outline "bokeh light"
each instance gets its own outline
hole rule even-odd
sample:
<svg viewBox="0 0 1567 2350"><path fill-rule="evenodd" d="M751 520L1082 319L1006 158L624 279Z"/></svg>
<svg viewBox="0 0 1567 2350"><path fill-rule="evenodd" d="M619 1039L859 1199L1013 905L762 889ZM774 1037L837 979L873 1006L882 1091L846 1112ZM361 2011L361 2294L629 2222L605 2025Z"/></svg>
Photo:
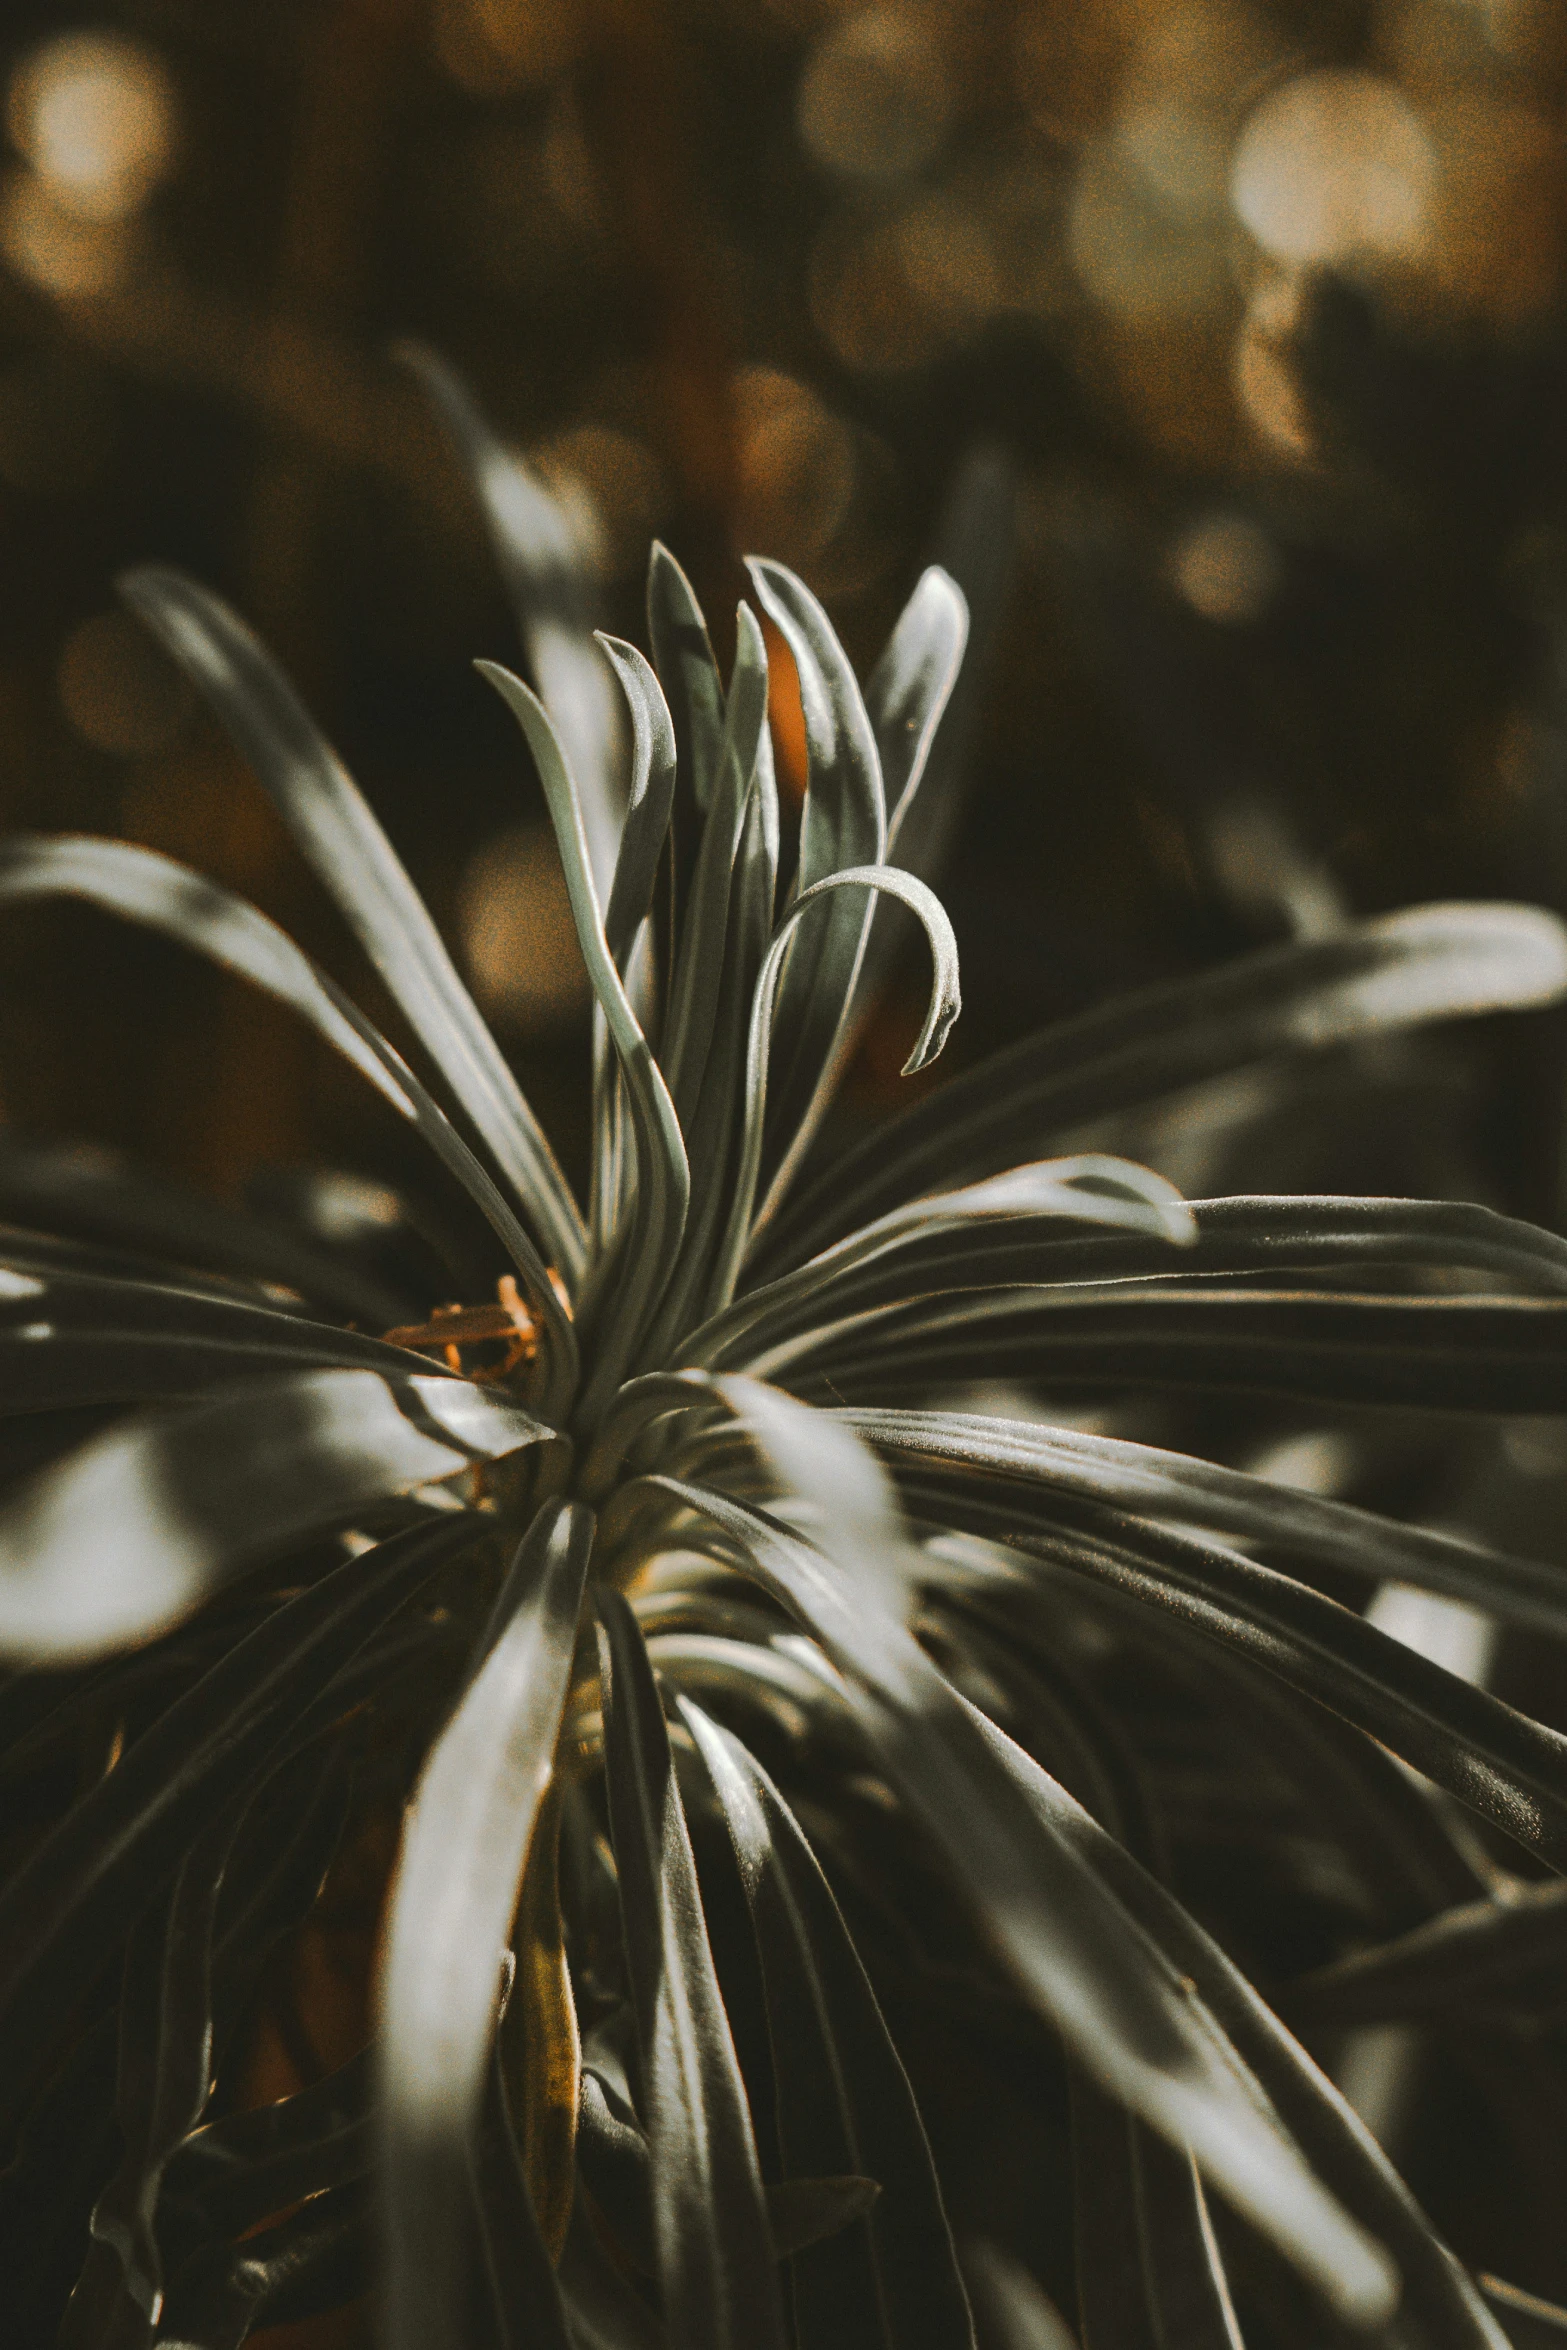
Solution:
<svg viewBox="0 0 1567 2350"><path fill-rule="evenodd" d="M588 982L578 947L566 886L552 830L546 822L512 828L489 842L474 856L465 875L460 902L460 926L470 977L485 1012L517 1035L547 1036L584 1018L589 1001Z"/></svg>
<svg viewBox="0 0 1567 2350"><path fill-rule="evenodd" d="M1279 580L1279 559L1272 540L1259 523L1244 515L1220 510L1199 516L1180 534L1170 551L1166 566L1173 585L1192 608L1204 618L1229 625L1243 625L1259 619L1272 597Z"/></svg>
<svg viewBox="0 0 1567 2350"><path fill-rule="evenodd" d="M774 367L752 366L739 371L732 385L741 491L740 530L745 546L797 565L807 564L829 544L846 516L855 486L854 444L848 428L806 384Z"/></svg>
<svg viewBox="0 0 1567 2350"><path fill-rule="evenodd" d="M140 44L110 31L64 34L32 52L13 73L8 92L7 122L12 140L53 202L91 220L119 220L141 207L174 159L174 96L162 61Z"/></svg>
<svg viewBox="0 0 1567 2350"><path fill-rule="evenodd" d="M1265 251L1283 262L1320 264L1361 255L1407 257L1418 253L1427 237L1436 185L1436 161L1430 138L1409 102L1394 84L1367 70L1331 70L1302 75L1272 92L1250 115L1236 148L1231 188L1237 215Z"/></svg>
<svg viewBox="0 0 1567 2350"><path fill-rule="evenodd" d="M814 46L801 80L798 101L799 132L808 151L826 168L851 178L884 179L912 173L930 160L941 143L948 117L945 75L928 39L914 16L884 8L852 16L830 28Z"/></svg>

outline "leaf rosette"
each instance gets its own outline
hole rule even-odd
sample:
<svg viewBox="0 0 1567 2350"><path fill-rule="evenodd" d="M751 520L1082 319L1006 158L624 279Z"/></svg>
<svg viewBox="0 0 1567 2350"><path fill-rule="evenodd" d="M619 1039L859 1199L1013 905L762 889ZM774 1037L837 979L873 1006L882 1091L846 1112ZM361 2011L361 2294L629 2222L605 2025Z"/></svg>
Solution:
<svg viewBox="0 0 1567 2350"><path fill-rule="evenodd" d="M75 897L154 928L285 1002L417 1131L488 1235L494 1297L422 1295L300 1232L12 1145L1 1155L0 1378L11 1480L0 1514L5 1777L55 1790L0 1893L0 2027L19 2305L71 2344L221 2344L369 2291L392 2350L503 2343L968 2350L967 2272L997 2340L1069 2339L1039 2283L994 2245L958 2263L945 2181L883 1984L961 1964L979 2005L1053 2052L1071 2166L1078 2314L1089 2342L1235 2343L1235 2283L1290 2275L1321 2323L1456 2349L1501 2341L1495 2317L1339 2093L1177 1893L1145 1759L1097 1664L1119 1639L1154 1645L1209 1710L1269 1722L1280 1771L1328 1779L1405 1875L1395 1920L1301 1984L1293 2013L1354 2023L1537 1968L1563 1947L1555 1892L1498 1900L1432 1788L1556 1871L1567 1857L1567 1739L1400 1644L1344 1600L1392 1579L1560 1636L1567 1600L1552 1569L1093 1424L1077 1405L1261 1393L1285 1408L1548 1414L1567 1408L1567 1245L1484 1209L1437 1202L1257 1196L1190 1202L1146 1167L1080 1145L1084 1130L1242 1070L1565 992L1567 939L1552 917L1516 906L1436 905L1364 922L1091 1013L963 1074L814 1175L806 1159L900 905L929 944L930 1000L907 1069L935 1060L959 1012L957 942L919 857L967 615L955 582L927 571L863 693L821 605L780 565L752 565L754 595L797 667L810 771L796 836L781 816L769 742L767 644L747 605L726 684L684 575L657 549L649 582L653 656L585 633L559 515L445 372L421 358L483 498L543 693L485 663L543 784L594 1001L594 1164L580 1203L385 835L271 658L218 598L166 569L133 572L124 593L210 700L348 921L406 1026L412 1059L260 912L170 860L113 840L15 839L0 854L0 898ZM374 2045L258 2104L242 2087L259 2003L367 1818L396 1832L375 1964ZM986 1416L951 1400L993 1379L1032 1382L1032 1418Z"/></svg>

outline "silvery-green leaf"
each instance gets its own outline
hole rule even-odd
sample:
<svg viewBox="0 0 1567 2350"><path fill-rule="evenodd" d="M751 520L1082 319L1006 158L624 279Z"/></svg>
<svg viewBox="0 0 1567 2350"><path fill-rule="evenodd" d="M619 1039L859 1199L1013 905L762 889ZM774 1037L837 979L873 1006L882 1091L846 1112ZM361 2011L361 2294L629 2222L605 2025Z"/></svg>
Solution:
<svg viewBox="0 0 1567 2350"><path fill-rule="evenodd" d="M808 786L802 815L795 887L797 899L831 876L884 862L887 837L886 807L876 739L854 673L822 607L798 579L781 564L752 558L747 567L763 609L785 637L796 666L808 757ZM810 948L793 956L779 995L780 1068L768 1121L767 1186L762 1215L770 1213L811 1138L823 1107L837 1039L848 1015L874 903L835 900Z"/></svg>
<svg viewBox="0 0 1567 2350"><path fill-rule="evenodd" d="M12 1873L0 1897L0 2121L8 2138L40 2060L101 1968L105 1956L172 1876L213 1809L252 1787L278 1749L287 1750L291 1726L329 1687L341 1667L447 1562L481 1538L482 1527L465 1513L414 1528L348 1561L272 1611L133 1741L119 1763L72 1806Z"/></svg>
<svg viewBox="0 0 1567 2350"><path fill-rule="evenodd" d="M656 1035L668 973L651 967L655 950L650 932L644 930L661 861L666 854L676 778L676 753L672 722L654 671L635 647L601 634L596 639L619 678L632 717L633 754L630 796L604 919L607 947L647 1028L651 1012ZM625 1086L617 1055L611 1054L604 1012L596 1005L593 1026L593 1139L591 1244L597 1254L620 1226L633 1176L633 1159L627 1147Z"/></svg>
<svg viewBox="0 0 1567 2350"><path fill-rule="evenodd" d="M692 1131L717 1013L734 870L755 779L761 742L767 720L768 658L760 627L747 606L738 607L736 659L727 698L717 774L703 820L701 842L685 908L661 1060L683 1130Z"/></svg>
<svg viewBox="0 0 1567 2350"><path fill-rule="evenodd" d="M135 845L88 837L18 838L0 847L0 901L69 894L153 928L247 979L299 1013L415 1126L474 1201L509 1252L547 1337L541 1351L541 1394L558 1407L570 1394L576 1378L576 1341L536 1248L500 1192L418 1080L342 990L258 910L174 861Z"/></svg>
<svg viewBox="0 0 1567 2350"><path fill-rule="evenodd" d="M1040 1489L1037 1505L1047 1515L1054 1491L1146 1518L1221 1532L1313 1571L1327 1568L1369 1579L1396 1580L1461 1600L1520 1625L1567 1636L1567 1593L1559 1567L1503 1554L1486 1546L1182 1454L1063 1426L943 1412L872 1409L848 1412L849 1423L882 1454L894 1471L949 1480L957 1493L970 1481L1003 1508L1012 1497L1025 1509L1037 1506L1019 1492L1024 1484Z"/></svg>
<svg viewBox="0 0 1567 2350"><path fill-rule="evenodd" d="M471 2148L479 2127L503 1958L539 1806L548 1785L571 1670L593 1518L580 1504L546 1502L520 1546L501 1603L502 1619L492 1645L427 1759L406 1822L390 1908L381 1990L380 2105L389 2342L423 2350L463 2341L464 2215Z"/></svg>
<svg viewBox="0 0 1567 2350"><path fill-rule="evenodd" d="M630 1607L618 1592L605 1588L598 1593L609 1805L651 2159L653 2226L666 2321L675 2340L693 2350L782 2350L785 2334L773 2249L747 2100L713 1964L691 1850L652 1668Z"/></svg>
<svg viewBox="0 0 1567 2350"><path fill-rule="evenodd" d="M635 1208L620 1248L598 1269L601 1283L591 1300L597 1354L580 1405L585 1422L601 1411L618 1386L678 1250L688 1207L690 1178L683 1139L669 1091L637 1021L605 939L573 780L543 707L521 681L496 665L482 661L477 666L511 709L533 752L556 830L579 943L625 1079L638 1152Z"/></svg>
<svg viewBox="0 0 1567 2350"><path fill-rule="evenodd" d="M696 815L705 815L717 781L724 720L724 692L701 609L680 564L660 542L653 542L646 590L649 631L659 678L673 718L681 776L687 779Z"/></svg>
<svg viewBox="0 0 1567 2350"><path fill-rule="evenodd" d="M778 924L753 991L747 1040L743 1137L729 1221L711 1291L712 1305L720 1310L730 1301L753 1230L753 1211L763 1154L775 1001L781 968L803 916L844 892L892 895L918 916L925 930L932 957L932 986L925 1019L903 1071L912 1075L939 1055L961 1006L956 943L945 909L926 886L892 866L851 867L816 882L797 895Z"/></svg>
<svg viewBox="0 0 1567 2350"><path fill-rule="evenodd" d="M836 1426L773 1390L732 1378L721 1385L790 1493L809 1506L814 1547L758 1509L670 1479L649 1480L713 1522L863 1693L864 1723L884 1770L925 1823L1023 1989L1062 2032L1077 2058L1114 2094L1177 2144L1186 2144L1226 2197L1290 2255L1336 2308L1367 2323L1388 2312L1394 2293L1386 2258L1313 2178L1264 2098L1180 1979L1061 1839L1031 1833L1013 1785L903 1623L913 1569L884 1473L859 1443L841 1444Z"/></svg>
<svg viewBox="0 0 1567 2350"><path fill-rule="evenodd" d="M1462 2006L1515 1989L1531 1977L1552 1986L1546 1995L1554 2005L1556 1983L1567 1944L1567 1880L1553 1878L1537 1882L1502 1881L1496 1897L1468 1902L1442 1912L1390 1940L1363 1947L1296 1980L1279 2004L1297 2021L1381 2022Z"/></svg>
<svg viewBox="0 0 1567 2350"><path fill-rule="evenodd" d="M1567 1298L1385 1296L1145 1283L1054 1290L1044 1287L986 1292L868 1311L813 1350L812 1370L842 1390L840 1401L899 1396L963 1379L1019 1376L1090 1391L1242 1392L1331 1402L1483 1413L1547 1414L1567 1410Z"/></svg>
<svg viewBox="0 0 1567 2350"><path fill-rule="evenodd" d="M600 632L595 639L616 672L632 719L633 749L631 787L604 922L607 945L623 978L626 974L635 938L650 910L658 867L668 835L676 776L676 745L672 719L655 672L636 647Z"/></svg>
<svg viewBox="0 0 1567 2350"><path fill-rule="evenodd" d="M683 1697L678 1708L708 1771L734 1848L752 1920L768 2012L785 2177L843 2170L875 2178L881 2190L863 2225L823 2245L794 2271L795 2316L807 2341L863 2347L972 2350L972 2329L930 2151L908 2081L834 1897L793 1815L762 1768L738 1739Z"/></svg>
<svg viewBox="0 0 1567 2350"><path fill-rule="evenodd" d="M579 538L568 515L535 470L493 432L464 380L448 362L418 342L403 341L393 354L417 376L440 416L481 507L498 568L510 595L533 675L583 789L585 825L597 888L608 893L624 806L619 772L620 732L613 694L592 649L592 596Z"/></svg>
<svg viewBox="0 0 1567 2350"><path fill-rule="evenodd" d="M968 609L957 583L937 565L924 571L865 687L865 702L877 743L886 799L889 848L895 848L901 823L921 783L930 749L960 668L967 635Z"/></svg>
<svg viewBox="0 0 1567 2350"><path fill-rule="evenodd" d="M581 1275L585 1236L581 1216L541 1129L458 974L418 894L360 793L257 638L221 600L173 570L147 566L124 576L120 590L202 691L276 803L295 838L344 914L401 1010L513 1186L569 1288Z"/></svg>
<svg viewBox="0 0 1567 2350"><path fill-rule="evenodd" d="M86 1659L150 1636L175 1622L236 1571L294 1541L345 1523L355 1512L534 1444L555 1441L554 1431L488 1391L443 1375L388 1377L365 1369L280 1373L179 1414L111 1429L0 1505L0 1653L36 1659Z"/></svg>
<svg viewBox="0 0 1567 2350"><path fill-rule="evenodd" d="M1040 1820L1049 1820L1192 1987L1261 2086L1328 2189L1363 2217L1395 2258L1402 2290L1399 2316L1442 2350L1507 2350L1507 2344L1466 2272L1437 2234L1370 2132L1221 1949L1180 1904L1035 1761L981 1712L958 1698L987 1747Z"/></svg>
<svg viewBox="0 0 1567 2350"><path fill-rule="evenodd" d="M1554 1002L1567 986L1567 932L1555 916L1531 908L1476 903L1421 906L1359 924L1341 936L1269 949L1198 977L1125 998L1039 1033L978 1066L903 1113L841 1159L777 1216L756 1249L755 1274L770 1278L905 1200L973 1180L1038 1155L1051 1140L1087 1123L1284 1051L1314 1050L1435 1020Z"/></svg>
<svg viewBox="0 0 1567 2350"><path fill-rule="evenodd" d="M1265 1665L1283 1680L1350 1720L1555 1868L1567 1868L1567 1738L1449 1671L1322 1594L1219 1544L1085 1504L1057 1501L1053 1524L999 1500L962 1497L944 1484L938 1505L944 1522L965 1526L1024 1558L1040 1558L1109 1584ZM911 1506L921 1512L917 1481L910 1481Z"/></svg>
<svg viewBox="0 0 1567 2350"><path fill-rule="evenodd" d="M693 1334L683 1349L689 1364L734 1364L759 1354L797 1327L813 1328L905 1287L922 1292L944 1285L930 1277L951 1252L958 1269L951 1286L969 1286L969 1257L961 1242L979 1229L988 1240L1041 1229L1054 1242L1062 1228L1106 1226L1146 1235L1164 1247L1193 1248L1199 1232L1189 1207L1164 1179L1120 1160L1091 1154L1019 1168L962 1190L938 1195L894 1210L774 1283L747 1292L722 1314ZM1024 1276L1002 1269L997 1284Z"/></svg>

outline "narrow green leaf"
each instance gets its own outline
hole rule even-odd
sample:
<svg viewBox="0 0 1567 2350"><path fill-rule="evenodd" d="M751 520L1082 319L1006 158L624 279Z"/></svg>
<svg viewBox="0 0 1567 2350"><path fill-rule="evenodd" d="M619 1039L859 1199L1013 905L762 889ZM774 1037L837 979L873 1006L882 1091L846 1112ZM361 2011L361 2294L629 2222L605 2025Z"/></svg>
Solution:
<svg viewBox="0 0 1567 2350"><path fill-rule="evenodd" d="M776 562L753 559L747 565L761 606L786 639L798 674L808 758L808 787L802 815L795 887L797 899L834 874L885 863L887 839L886 802L875 735L851 667L821 605L792 573ZM815 939L813 956L795 955L785 976L779 1002L780 1075L769 1117L767 1217L812 1137L824 1105L837 1042L848 1016L874 905L834 901Z"/></svg>
<svg viewBox="0 0 1567 2350"><path fill-rule="evenodd" d="M348 1561L270 1614L129 1746L117 1765L74 1805L13 1872L0 1896L0 2143L7 2143L38 2063L124 1932L172 1875L213 1808L251 1785L298 1717L329 1685L341 1666L443 1565L483 1535L466 1514L416 1528Z"/></svg>
<svg viewBox="0 0 1567 2350"><path fill-rule="evenodd" d="M783 2350L785 2335L773 2250L748 2106L708 1942L692 1855L652 1668L630 1607L620 1594L605 1587L598 1592L609 1805L652 2161L653 2220L666 2323L682 2350Z"/></svg>
<svg viewBox="0 0 1567 2350"><path fill-rule="evenodd" d="M865 2222L796 2264L793 2283L797 2324L813 2350L903 2349L972 2350L973 2332L935 2171L912 2091L834 1897L792 1813L749 1749L684 1696L677 1707L709 1774L732 1842L749 1906L766 1995L785 2177L808 2177L838 2169L875 2178L881 2191Z"/></svg>
<svg viewBox="0 0 1567 2350"><path fill-rule="evenodd" d="M410 1375L395 1381L363 1369L283 1373L172 1417L113 1428L7 1499L0 1509L0 1654L55 1661L85 1660L155 1634L191 1611L224 1579L295 1540L342 1525L356 1512L534 1444L558 1442L554 1431L485 1390L445 1376Z"/></svg>
<svg viewBox="0 0 1567 2350"><path fill-rule="evenodd" d="M1556 1000L1567 986L1567 931L1552 914L1513 905L1435 904L1376 918L1334 937L1269 949L1192 980L1161 985L1050 1028L970 1070L937 1095L915 1105L845 1155L775 1218L756 1254L757 1276L770 1277L911 1197L973 1180L1032 1157L1070 1130L1286 1051L1314 1050L1435 1020L1534 1006Z"/></svg>
<svg viewBox="0 0 1567 2350"><path fill-rule="evenodd" d="M684 916L661 1060L683 1131L692 1130L717 1012L733 878L767 718L768 673L766 649L759 624L744 604L738 608L736 658L727 699L717 775L703 822L701 843Z"/></svg>
<svg viewBox="0 0 1567 2350"><path fill-rule="evenodd" d="M536 1515L510 1569L506 1596L509 1612L453 1717L429 1754L406 1823L392 1898L381 1992L380 2088L387 2330L392 2350L426 2350L463 2341L464 2233L470 2147L478 2128L495 2020L500 1970L538 1810L548 1785L572 1664L593 1516L578 1504L552 1500Z"/></svg>
<svg viewBox="0 0 1567 2350"><path fill-rule="evenodd" d="M647 589L649 631L659 678L673 718L681 776L689 778L696 812L705 815L718 779L724 718L724 692L700 607L680 565L662 544L655 541L651 551Z"/></svg>
<svg viewBox="0 0 1567 2350"><path fill-rule="evenodd" d="M925 929L933 964L932 987L923 1026L902 1073L913 1074L938 1056L961 1007L956 941L944 909L929 888L893 866L866 866L835 872L797 895L777 926L753 993L747 1047L743 1138L732 1210L711 1295L719 1311L731 1299L753 1229L753 1209L762 1162L774 1009L782 965L802 916L844 890L887 893L917 914Z"/></svg>
<svg viewBox="0 0 1567 2350"><path fill-rule="evenodd" d="M668 1089L635 1016L606 941L593 882L575 785L543 707L522 682L496 665L483 661L476 665L512 711L532 750L555 825L579 942L625 1078L637 1146L636 1202L623 1249L613 1254L614 1281L603 1264L595 1293L583 1306L597 1323L594 1367L579 1408L586 1424L602 1411L619 1384L678 1251L689 1200L690 1178L683 1139Z"/></svg>
<svg viewBox="0 0 1567 2350"><path fill-rule="evenodd" d="M648 1480L712 1520L864 1694L863 1721L883 1767L925 1823L1023 1989L1060 2030L1079 2060L1115 2095L1176 2144L1187 2144L1226 2197L1278 2243L1337 2309L1371 2323L1391 2307L1392 2283L1385 2257L1311 2175L1271 2109L1184 1984L1061 1839L1032 1833L1011 1781L973 1736L970 1718L903 1624L911 1571L882 1473L864 1447L843 1447L823 1417L754 1382L732 1379L720 1383L789 1490L810 1504L813 1535L828 1548L825 1556L759 1510L671 1479Z"/></svg>
<svg viewBox="0 0 1567 2350"><path fill-rule="evenodd" d="M581 1216L541 1129L458 974L418 894L359 792L262 645L233 611L209 591L170 568L144 567L122 577L120 592L201 690L275 802L299 845L338 904L387 987L509 1180L569 1288L580 1278L586 1241Z"/></svg>
<svg viewBox="0 0 1567 2350"><path fill-rule="evenodd" d="M539 1253L497 1188L412 1072L351 1000L258 910L170 859L130 844L77 836L14 840L0 848L0 901L69 894L161 931L181 944L246 978L302 1015L416 1127L480 1209L510 1255L547 1337L541 1352L540 1396L557 1406L570 1396L576 1377L576 1342Z"/></svg>

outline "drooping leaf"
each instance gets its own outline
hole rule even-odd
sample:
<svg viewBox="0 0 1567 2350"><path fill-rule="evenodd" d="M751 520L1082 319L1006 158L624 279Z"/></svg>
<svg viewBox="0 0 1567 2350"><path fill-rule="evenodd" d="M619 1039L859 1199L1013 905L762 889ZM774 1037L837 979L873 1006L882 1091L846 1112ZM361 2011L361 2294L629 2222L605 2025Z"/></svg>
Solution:
<svg viewBox="0 0 1567 2350"><path fill-rule="evenodd" d="M777 927L753 992L747 1045L743 1137L730 1216L711 1293L719 1310L730 1301L754 1228L753 1211L763 1155L774 1010L784 960L803 916L824 905L829 909L839 892L891 895L918 916L926 932L933 964L932 986L925 1019L903 1072L909 1075L928 1065L940 1052L960 1008L956 942L941 902L922 884L892 866L869 866L840 869L796 895Z"/></svg>
<svg viewBox="0 0 1567 2350"><path fill-rule="evenodd" d="M477 1539L481 1530L463 1514L410 1530L339 1566L317 1584L276 1609L135 1740L112 1770L72 1807L14 1871L0 1896L0 2140L7 2140L41 2057L116 1943L169 1880L212 1807L246 1787L348 1658L444 1564Z"/></svg>
<svg viewBox="0 0 1567 2350"><path fill-rule="evenodd" d="M1043 1510L1051 1490L1145 1517L1211 1529L1310 1569L1330 1568L1377 1580L1398 1580L1476 1605L1521 1625L1567 1634L1567 1590L1557 1567L1511 1557L1466 1540L1181 1454L1062 1426L962 1414L868 1410L849 1412L849 1422L882 1453L897 1474L946 1479L950 1468L956 1491L972 1480L1002 1508L1014 1496L1026 1510L1018 1485L1044 1488Z"/></svg>
<svg viewBox="0 0 1567 2350"><path fill-rule="evenodd" d="M275 925L248 904L159 853L114 841L65 836L49 839L12 841L0 849L0 900L71 894L154 928L253 982L301 1014L417 1128L491 1223L526 1285L529 1301L547 1333L544 1361L550 1399L569 1393L576 1370L575 1340L538 1252L501 1194L417 1079L356 1006Z"/></svg>
<svg viewBox="0 0 1567 2350"><path fill-rule="evenodd" d="M484 1389L448 1377L328 1370L279 1373L174 1416L116 1427L11 1497L0 1510L0 1653L59 1661L86 1658L152 1635L190 1611L225 1578L293 1541L342 1525L353 1513L532 1445L555 1442L554 1431Z"/></svg>
<svg viewBox="0 0 1567 2350"><path fill-rule="evenodd" d="M867 2350L880 2343L892 2350L972 2350L972 2329L934 2167L910 2086L833 1895L795 1819L765 1772L739 1740L683 1697L678 1708L709 1773L733 1844L752 1918L767 2002L785 2177L841 2170L875 2179L881 2191L864 2222L795 2264L793 2286L797 2325L814 2350Z"/></svg>
<svg viewBox="0 0 1567 2350"><path fill-rule="evenodd" d="M676 2340L694 2350L780 2350L785 2337L773 2252L749 2110L709 1947L692 1855L652 1668L629 1605L618 1592L599 1590L609 1803L650 2148L654 2235L666 2320Z"/></svg>
<svg viewBox="0 0 1567 2350"><path fill-rule="evenodd" d="M900 1620L908 1569L900 1538L891 1536L887 1490L870 1453L840 1446L820 1416L751 1381L721 1383L789 1487L813 1505L813 1533L831 1545L830 1559L757 1508L662 1477L647 1482L712 1522L864 1694L864 1722L882 1766L929 1829L1022 1988L1062 2032L1079 2060L1117 2096L1178 2144L1187 2144L1226 2197L1277 2241L1336 2306L1369 2319L1391 2305L1386 2259L1312 2177L1267 2104L1191 1994L1062 1841L1033 1834L1005 1779L974 1743L969 1718Z"/></svg>
<svg viewBox="0 0 1567 2350"><path fill-rule="evenodd" d="M537 1121L469 995L416 891L358 790L259 641L223 601L172 569L149 565L124 575L120 591L203 693L277 805L296 840L349 922L390 992L512 1184L569 1289L581 1276L585 1237L581 1216Z"/></svg>
<svg viewBox="0 0 1567 2350"><path fill-rule="evenodd" d="M414 2350L462 2339L465 2185L484 2096L502 1962L535 1822L549 1780L572 1664L593 1516L578 1504L552 1500L536 1516L509 1570L493 1644L429 1756L407 1820L390 1913L381 1995L380 2115L384 2141L383 2186L389 2340Z"/></svg>

